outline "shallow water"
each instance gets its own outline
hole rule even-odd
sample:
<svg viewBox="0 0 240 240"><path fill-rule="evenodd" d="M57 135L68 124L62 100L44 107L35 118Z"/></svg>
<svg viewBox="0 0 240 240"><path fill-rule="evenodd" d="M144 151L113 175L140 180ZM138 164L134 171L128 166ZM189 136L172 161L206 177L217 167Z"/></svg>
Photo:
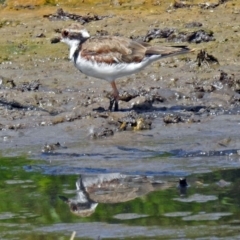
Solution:
<svg viewBox="0 0 240 240"><path fill-rule="evenodd" d="M240 169L221 170L208 173L200 173L187 176L188 187L180 191L178 184L178 173L173 174L165 173L152 173L143 177L137 174L107 173L86 169L80 171L82 181L89 194L89 200L98 203L94 211L87 217L78 216L70 212L69 206L58 197L63 196L74 200L76 193L75 182L80 178L76 171L70 175L68 169L64 173L64 168L60 171L47 171L46 169L62 168L43 161L33 161L18 157L19 158L2 158L0 170L1 201L0 206L0 233L1 239L70 239L72 232L76 231L75 239L169 239L194 239L198 238L207 239L214 237L214 239L239 239L239 226L240 222L239 197Z"/></svg>

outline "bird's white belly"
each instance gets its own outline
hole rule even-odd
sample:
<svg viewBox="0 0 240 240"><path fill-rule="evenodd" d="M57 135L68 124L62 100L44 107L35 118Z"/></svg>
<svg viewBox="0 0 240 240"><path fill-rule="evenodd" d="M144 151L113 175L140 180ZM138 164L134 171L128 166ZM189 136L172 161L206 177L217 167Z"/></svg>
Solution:
<svg viewBox="0 0 240 240"><path fill-rule="evenodd" d="M103 63L99 63L92 61L88 61L82 58L78 57L75 63L75 65L79 70L80 71L86 75L91 76L97 78L103 79L108 81L112 81L118 78L128 75L133 74L139 71L148 65L153 61L157 59L145 58L142 62L138 63L117 63L111 64Z"/></svg>

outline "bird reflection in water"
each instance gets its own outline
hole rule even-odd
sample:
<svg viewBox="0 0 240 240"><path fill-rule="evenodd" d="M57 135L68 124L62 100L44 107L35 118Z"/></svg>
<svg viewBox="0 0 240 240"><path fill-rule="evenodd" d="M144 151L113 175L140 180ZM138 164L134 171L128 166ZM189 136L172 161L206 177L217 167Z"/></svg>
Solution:
<svg viewBox="0 0 240 240"><path fill-rule="evenodd" d="M152 177L136 175L126 175L118 173L111 173L109 174L87 175L81 175L76 183L76 196L73 198L68 198L64 196L59 196L59 198L69 205L70 211L78 216L83 217L88 217L94 213L98 203L115 203L126 202L145 195L153 191L159 190L163 190L173 186L173 183L159 180L157 177Z"/></svg>
<svg viewBox="0 0 240 240"><path fill-rule="evenodd" d="M76 187L77 189L75 198L71 199L67 198L64 196L59 196L59 198L68 204L71 212L79 216L84 217L90 216L95 210L98 204L98 203L90 199L89 195L86 190L86 189L83 184L81 176L77 181L76 183Z"/></svg>

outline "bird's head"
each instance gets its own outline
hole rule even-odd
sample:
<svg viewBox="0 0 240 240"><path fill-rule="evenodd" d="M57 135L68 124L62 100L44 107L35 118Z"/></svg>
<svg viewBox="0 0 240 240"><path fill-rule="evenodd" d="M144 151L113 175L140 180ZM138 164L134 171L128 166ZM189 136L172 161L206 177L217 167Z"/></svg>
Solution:
<svg viewBox="0 0 240 240"><path fill-rule="evenodd" d="M79 43L83 42L84 41L90 37L90 34L88 32L82 25L74 23L75 24L72 24L68 27L63 29L61 33L61 41L68 44L69 45L71 45L71 42L76 41Z"/></svg>
<svg viewBox="0 0 240 240"><path fill-rule="evenodd" d="M90 38L90 34L88 32L82 25L74 23L75 24L72 24L68 27L63 29L61 33L60 41L66 43L70 48L70 58L72 58L72 55L76 48L77 50L78 46L89 38Z"/></svg>

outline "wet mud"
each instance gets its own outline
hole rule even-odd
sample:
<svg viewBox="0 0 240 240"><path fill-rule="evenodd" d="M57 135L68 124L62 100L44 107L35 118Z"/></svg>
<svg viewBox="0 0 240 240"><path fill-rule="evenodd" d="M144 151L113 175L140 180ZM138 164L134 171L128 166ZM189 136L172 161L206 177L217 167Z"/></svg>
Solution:
<svg viewBox="0 0 240 240"><path fill-rule="evenodd" d="M0 40L0 145L3 155L13 155L26 154L32 158L41 158L60 164L74 166L78 169L91 167L125 171L175 171L183 172L206 171L217 168L240 166L238 150L240 146L238 130L239 126L240 85L240 48L239 41L240 3L235 0L206 3L202 1L180 2L156 1L134 2L130 4L126 1L114 1L110 4L84 3L77 7L61 3L57 4L33 5L20 3L13 5L12 1L1 3ZM186 55L162 59L136 74L118 80L117 84L120 91L119 112L108 111L111 92L111 87L108 82L92 78L81 74L68 59L68 47L58 41L61 29L69 25L72 21L81 21L92 35L112 35L123 36L157 45L186 45L196 51ZM206 155L213 157L208 159L210 165L202 164L201 157ZM216 156L228 156L217 163ZM190 155L195 157L197 162L191 161ZM165 153L173 158L164 158Z"/></svg>

